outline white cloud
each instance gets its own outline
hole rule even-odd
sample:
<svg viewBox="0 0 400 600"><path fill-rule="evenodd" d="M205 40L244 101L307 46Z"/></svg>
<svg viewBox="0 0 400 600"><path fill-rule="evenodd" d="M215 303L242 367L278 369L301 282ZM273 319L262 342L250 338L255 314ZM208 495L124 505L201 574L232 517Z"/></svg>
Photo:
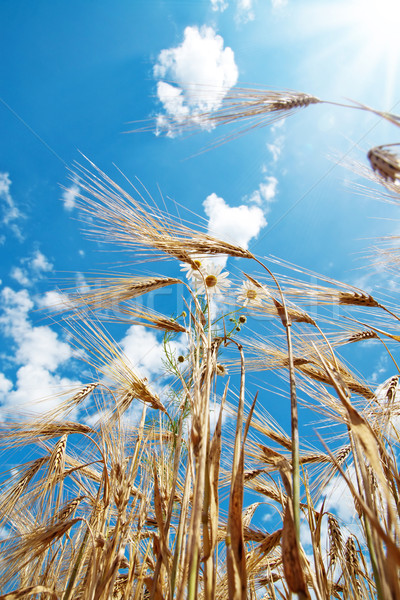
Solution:
<svg viewBox="0 0 400 600"><path fill-rule="evenodd" d="M23 286L28 287L32 285L37 279L41 278L44 273L52 270L53 266L41 251L37 249L31 257L21 259L20 262L22 266L15 266L11 269L10 276Z"/></svg>
<svg viewBox="0 0 400 600"><path fill-rule="evenodd" d="M80 192L80 188L75 181L70 187L64 189L61 198L62 202L63 200L64 207L67 211L71 211L75 207L77 198Z"/></svg>
<svg viewBox="0 0 400 600"><path fill-rule="evenodd" d="M286 6L288 4L288 0L271 0L271 2L273 9L277 10L282 8Z"/></svg>
<svg viewBox="0 0 400 600"><path fill-rule="evenodd" d="M253 8L255 3L254 0L237 0L233 3L236 5L236 18L237 22L242 23L246 23L255 19L255 14ZM229 4L227 0L211 0L211 4L212 10L222 12L228 8ZM271 0L272 10L276 12L284 8L288 4L288 0Z"/></svg>
<svg viewBox="0 0 400 600"><path fill-rule="evenodd" d="M54 370L72 356L72 350L66 343L59 340L57 333L48 326L32 326L28 318L28 313L34 306L33 302L29 297L26 289L16 292L7 287L2 290L1 296L3 312L0 317L0 324L5 334L13 339L17 344L15 358L18 364L30 364L44 367L50 370Z"/></svg>
<svg viewBox="0 0 400 600"><path fill-rule="evenodd" d="M386 295L388 291L398 293L400 290L400 286L396 275L393 277L391 273L392 271L390 261L389 265L385 264L386 255L380 256L378 248L378 251L370 260L364 269L364 274L356 277L349 278L349 283L353 286L358 288L369 294L376 295L379 291ZM391 235L396 236L396 231Z"/></svg>
<svg viewBox="0 0 400 600"><path fill-rule="evenodd" d="M75 280L76 292L79 293L84 294L90 291L90 287L86 281L85 277L84 276L81 272L77 272L75 276Z"/></svg>
<svg viewBox="0 0 400 600"><path fill-rule="evenodd" d="M228 2L225 0L211 0L212 10L216 11L220 10L219 11L223 12L228 6Z"/></svg>
<svg viewBox="0 0 400 600"><path fill-rule="evenodd" d="M137 368L140 375L145 377L150 381L165 371L163 364L165 357L164 348L163 344L152 330L140 325L132 325L127 331L125 335L119 344L125 355L130 361L135 368ZM185 352L185 339L183 336L169 343L171 351L176 353L176 356Z"/></svg>
<svg viewBox="0 0 400 600"><path fill-rule="evenodd" d="M82 385L78 382L51 372L43 366L31 364L26 364L18 369L17 374L15 388L8 393L1 408L3 415L14 415L20 413L41 414L54 408L60 403L57 394Z"/></svg>
<svg viewBox="0 0 400 600"><path fill-rule="evenodd" d="M1 171L0 176L0 195L5 196L9 194L10 187L11 185L11 181L9 177L9 174Z"/></svg>
<svg viewBox="0 0 400 600"><path fill-rule="evenodd" d="M324 495L326 499L324 509L335 514L339 517L342 522L349 526L356 520L356 513L354 505L354 500L350 490L344 478L339 473L328 483L324 489ZM346 474L353 483L356 481L354 467L352 466L347 469Z"/></svg>
<svg viewBox="0 0 400 600"><path fill-rule="evenodd" d="M271 152L272 156L273 163L277 163L282 153L285 141L285 135L281 131L285 126L285 120L281 120L274 124L270 129L270 133L272 134L273 138L271 142L267 144L267 149Z"/></svg>
<svg viewBox="0 0 400 600"><path fill-rule="evenodd" d="M371 382L375 384L382 379L382 375L387 371L388 365L388 356L386 352L381 354L381 355L377 361L375 361L375 368L370 377ZM369 343L373 343L377 340L370 340ZM375 393L378 394L378 389Z"/></svg>
<svg viewBox="0 0 400 600"><path fill-rule="evenodd" d="M71 303L70 303L67 295L56 291L50 290L52 291L47 291L44 295L37 297L36 301L39 307L57 311L61 309L71 309Z"/></svg>
<svg viewBox="0 0 400 600"><path fill-rule="evenodd" d="M38 250L36 250L30 262L30 266L34 271L38 272L47 272L52 270L53 266L48 260L44 254Z"/></svg>
<svg viewBox="0 0 400 600"><path fill-rule="evenodd" d="M237 20L240 22L246 23L250 21L254 20L255 16L253 10L253 0L237 0Z"/></svg>
<svg viewBox="0 0 400 600"><path fill-rule="evenodd" d="M262 209L258 206L249 206L244 204L232 207L227 204L224 199L219 197L215 193L211 193L202 204L209 219L208 224L208 232L212 235L227 241L235 243L246 249L251 239L257 236L260 231L267 223Z"/></svg>
<svg viewBox="0 0 400 600"><path fill-rule="evenodd" d="M10 276L23 286L27 286L31 285L31 281L28 276L28 274L26 270L21 268L22 267L13 267L10 272Z"/></svg>
<svg viewBox="0 0 400 600"><path fill-rule="evenodd" d="M0 399L4 398L4 397L12 388L12 381L5 377L4 373L0 373Z"/></svg>
<svg viewBox="0 0 400 600"><path fill-rule="evenodd" d="M160 336L150 329L139 325L132 325L127 331L125 335L119 344L124 354L131 364L138 376L142 378L146 378L150 385L152 390L162 397L169 385L170 375L166 369L164 362L166 358L164 346ZM187 352L187 342L186 337L183 333L181 336L169 343L169 349L171 353L177 357ZM132 414L126 416L131 421L139 418L139 409L132 406ZM138 403L139 408L142 404Z"/></svg>
<svg viewBox="0 0 400 600"><path fill-rule="evenodd" d="M0 172L0 203L2 206L2 224L10 228L16 237L21 241L24 239L21 230L15 221L16 221L24 216L17 207L10 193L11 181L7 172Z"/></svg>
<svg viewBox="0 0 400 600"><path fill-rule="evenodd" d="M238 77L238 69L236 65L233 50L229 47L224 48L224 39L216 33L212 27L204 26L200 28L194 26L184 28L184 39L181 45L174 48L165 49L160 52L157 63L154 67L154 76L160 79L167 79L175 83L172 85L163 81L159 81L157 87L157 94L164 107L166 115L159 115L157 122L158 129L167 127L170 120L180 123L189 116L194 119L201 113L215 110L220 106L227 91L236 84ZM172 129L168 131L172 136Z"/></svg>
<svg viewBox="0 0 400 600"><path fill-rule="evenodd" d="M207 229L210 235L235 244L247 249L251 240L257 237L262 228L267 225L266 216L270 210L270 205L276 198L278 182L277 178L271 175L264 175L264 179L254 191L249 196L244 198L240 206L231 206L222 198L213 193L208 196L203 203L205 212L208 217ZM214 263L225 266L227 260L225 256L212 259Z"/></svg>
<svg viewBox="0 0 400 600"><path fill-rule="evenodd" d="M283 135L275 138L275 139L272 143L268 144L267 145L268 150L271 152L272 156L273 162L276 163L280 157L283 149L284 141L285 139Z"/></svg>
<svg viewBox="0 0 400 600"><path fill-rule="evenodd" d="M20 343L16 353L16 358L18 362L35 366L43 367L52 371L67 360L72 357L72 351L69 345L59 340L56 332L47 326L43 326L33 327L28 323L26 329L23 333L23 337L19 339Z"/></svg>
<svg viewBox="0 0 400 600"><path fill-rule="evenodd" d="M11 530L10 530L5 527L1 526L0 529L0 541L5 540L11 536L12 534Z"/></svg>
<svg viewBox="0 0 400 600"><path fill-rule="evenodd" d="M0 325L7 336L18 338L26 328L28 312L33 309L34 305L33 301L30 298L27 290L22 290L17 292L6 286L2 291L0 297L2 304L2 313L0 317Z"/></svg>
<svg viewBox="0 0 400 600"><path fill-rule="evenodd" d="M253 9L253 0L236 0L236 21L240 23L246 23L254 19L255 17ZM229 4L227 0L211 0L212 10L222 12L227 9ZM275 3L279 3L279 0L272 0L273 6ZM283 2L286 0L280 0Z"/></svg>
<svg viewBox="0 0 400 600"><path fill-rule="evenodd" d="M317 506L317 510L321 510L323 505L325 514L322 519L320 532L322 555L326 557L329 549L328 522L327 513L332 513L337 517L344 539L351 535L361 538L360 520L357 515L354 504L354 500L350 490L345 480L341 474L336 474L331 480L323 489L323 498ZM306 519L301 520L301 528L300 532L302 544L310 561L313 562L312 537L311 539L310 527ZM346 470L346 474L356 488L356 476L353 464Z"/></svg>
<svg viewBox="0 0 400 600"><path fill-rule="evenodd" d="M278 182L277 178L273 176L266 176L263 182L260 183L258 189L254 191L251 195L249 200L259 206L264 205L267 210L269 204L273 201L276 195Z"/></svg>
<svg viewBox="0 0 400 600"><path fill-rule="evenodd" d="M159 99L162 103L168 115L173 117L175 121L182 122L190 113L189 107L185 103L186 99L183 90L178 87L174 86L163 81L159 81L157 85L157 94ZM160 127L168 124L168 120L162 114L158 119L158 126Z"/></svg>
<svg viewBox="0 0 400 600"><path fill-rule="evenodd" d="M149 381L154 375L158 375L162 370L162 362L163 350L162 345L158 340L154 332L142 326L136 325L132 325L128 330L126 334L120 343L121 348L134 367L137 368L140 375L146 377Z"/></svg>
<svg viewBox="0 0 400 600"><path fill-rule="evenodd" d="M59 339L58 334L48 326L33 326L29 319L29 312L34 308L34 304L26 289L16 292L7 286L2 291L0 297L2 311L0 315L0 328L2 333L14 341L14 353L13 360L18 367L14 384L4 374L0 374L0 394L2 398L2 417L10 412L17 413L19 409L27 410L38 413L56 406L59 400L54 396L63 390L79 386L79 382L71 380L60 375L57 370L73 356L73 350L68 344ZM47 398L44 403L34 404L38 399Z"/></svg>
<svg viewBox="0 0 400 600"><path fill-rule="evenodd" d="M210 404L210 432L213 433L217 424L220 415L221 409L221 404L217 401L215 401ZM224 425L227 421L232 419L232 415L231 415L226 407L223 408L222 415L221 424Z"/></svg>
<svg viewBox="0 0 400 600"><path fill-rule="evenodd" d="M121 424L127 427L137 427L139 424L143 413L144 407L143 403L139 402L133 402L125 412L120 417ZM96 428L106 421L110 419L110 409L103 408L83 417L84 423L94 428Z"/></svg>
<svg viewBox="0 0 400 600"><path fill-rule="evenodd" d="M84 415L82 420L83 420L85 424L93 428L97 427L103 422L110 418L110 411L104 408L97 410L93 413Z"/></svg>

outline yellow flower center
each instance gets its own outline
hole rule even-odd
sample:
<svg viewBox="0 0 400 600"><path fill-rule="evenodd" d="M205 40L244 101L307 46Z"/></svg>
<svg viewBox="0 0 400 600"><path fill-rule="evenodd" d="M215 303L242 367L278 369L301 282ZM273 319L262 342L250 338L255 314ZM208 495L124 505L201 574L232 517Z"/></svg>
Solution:
<svg viewBox="0 0 400 600"><path fill-rule="evenodd" d="M246 293L246 297L250 300L255 300L257 297L257 292L253 289L248 289Z"/></svg>
<svg viewBox="0 0 400 600"><path fill-rule="evenodd" d="M193 260L193 266L194 264L193 268L197 270L199 270L201 266L201 261L197 259Z"/></svg>
<svg viewBox="0 0 400 600"><path fill-rule="evenodd" d="M210 288L215 287L217 283L217 277L214 275L208 275L205 279L206 286Z"/></svg>

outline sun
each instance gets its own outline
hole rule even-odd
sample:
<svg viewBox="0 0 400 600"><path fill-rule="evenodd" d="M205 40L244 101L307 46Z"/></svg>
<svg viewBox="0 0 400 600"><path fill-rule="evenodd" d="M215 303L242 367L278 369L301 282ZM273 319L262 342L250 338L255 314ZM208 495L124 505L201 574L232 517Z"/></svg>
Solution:
<svg viewBox="0 0 400 600"><path fill-rule="evenodd" d="M354 69L359 75L360 90L368 86L375 86L379 91L381 105L391 111L400 99L396 95L398 88L400 57L400 0L351 0L341 5L342 11L343 27L357 49L354 54L353 63Z"/></svg>
<svg viewBox="0 0 400 600"><path fill-rule="evenodd" d="M390 110L399 100L398 94L400 77L400 0L328 0L324 3L319 0L305 0L305 3L293 3L293 9L298 25L298 36L305 41L310 41L311 54L307 58L313 70L319 70L329 78L331 90L341 90L344 96L361 98L373 96L372 101L377 101L380 108Z"/></svg>
<svg viewBox="0 0 400 600"><path fill-rule="evenodd" d="M400 0L354 0L347 3L347 8L344 6L344 16L355 32L358 31L358 35L364 38L366 43L370 46L369 54L373 54L379 59L385 58L386 59L394 58L398 61L400 50Z"/></svg>

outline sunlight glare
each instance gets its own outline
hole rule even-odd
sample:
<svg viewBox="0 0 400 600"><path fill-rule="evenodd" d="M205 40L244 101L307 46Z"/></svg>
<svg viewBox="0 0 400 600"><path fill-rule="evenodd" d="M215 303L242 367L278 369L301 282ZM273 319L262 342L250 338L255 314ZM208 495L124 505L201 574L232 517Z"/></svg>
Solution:
<svg viewBox="0 0 400 600"><path fill-rule="evenodd" d="M373 51L377 53L377 58L388 58L393 54L392 59L398 60L400 51L400 0L355 0L350 6L351 14L350 19L360 32L369 42Z"/></svg>

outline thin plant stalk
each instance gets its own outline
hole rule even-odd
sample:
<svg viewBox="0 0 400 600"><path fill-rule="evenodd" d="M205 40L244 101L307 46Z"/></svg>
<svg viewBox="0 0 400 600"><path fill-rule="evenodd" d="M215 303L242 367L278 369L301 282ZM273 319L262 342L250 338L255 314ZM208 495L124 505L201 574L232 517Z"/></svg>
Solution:
<svg viewBox="0 0 400 600"><path fill-rule="evenodd" d="M255 258L254 260L267 271L273 280L280 294L284 316L282 323L285 328L286 333L288 356L288 364L290 391L291 411L291 427L292 449L292 491L293 517L296 533L296 538L299 545L300 541L300 470L299 447L298 410L297 402L296 384L291 333L291 322L289 317L283 292L279 283L273 274L264 263Z"/></svg>

